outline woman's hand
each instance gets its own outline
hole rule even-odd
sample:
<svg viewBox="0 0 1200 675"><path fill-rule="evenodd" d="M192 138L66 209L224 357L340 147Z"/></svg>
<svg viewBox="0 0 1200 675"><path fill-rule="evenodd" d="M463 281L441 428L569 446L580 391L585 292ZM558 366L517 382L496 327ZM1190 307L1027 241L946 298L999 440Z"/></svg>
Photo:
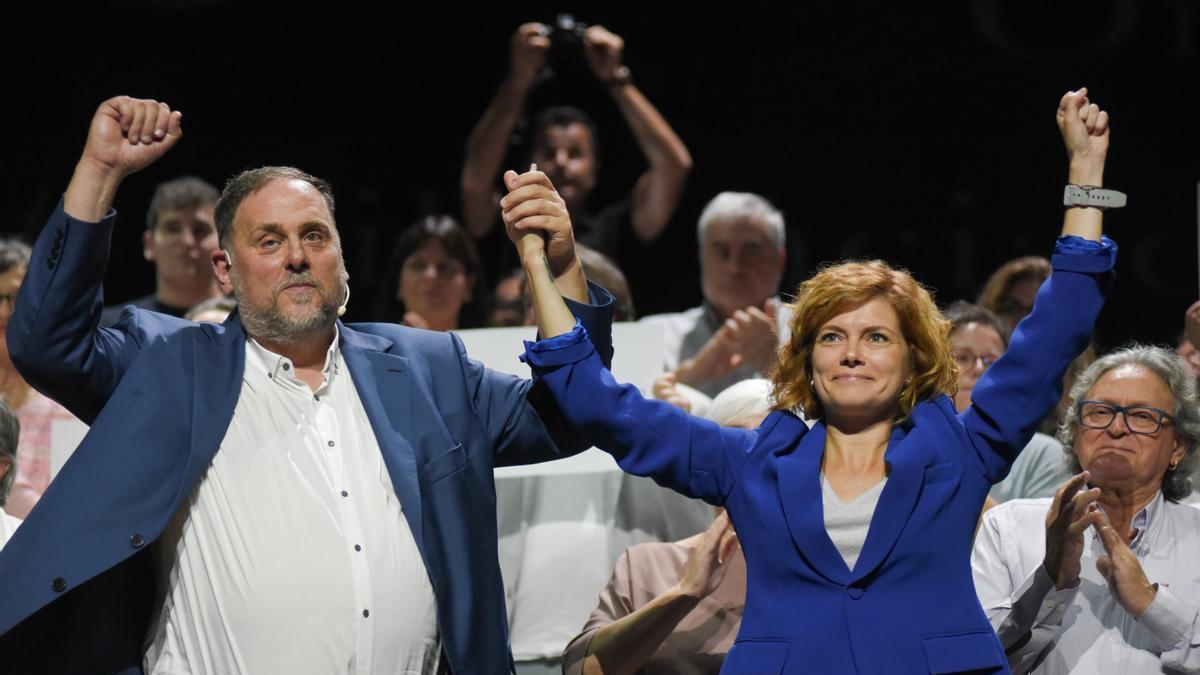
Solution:
<svg viewBox="0 0 1200 675"><path fill-rule="evenodd" d="M1087 87L1067 93L1061 99L1056 115L1056 120L1067 151L1072 175L1070 182L1075 184L1100 186L1109 144L1109 115L1088 99Z"/></svg>
<svg viewBox="0 0 1200 675"><path fill-rule="evenodd" d="M1087 88L1082 88L1077 91L1069 91L1061 99L1055 116L1069 159L1068 184L1102 187L1104 170L1110 135L1108 114L1089 100ZM1103 210L1093 207L1074 206L1067 209L1064 215L1062 234L1080 237L1094 241L1101 241L1103 230Z"/></svg>

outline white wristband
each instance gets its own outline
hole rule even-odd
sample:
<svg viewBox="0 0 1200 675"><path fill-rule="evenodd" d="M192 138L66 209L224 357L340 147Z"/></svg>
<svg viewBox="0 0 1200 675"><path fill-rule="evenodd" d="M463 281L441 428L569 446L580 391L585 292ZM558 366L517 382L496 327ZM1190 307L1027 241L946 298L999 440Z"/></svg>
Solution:
<svg viewBox="0 0 1200 675"><path fill-rule="evenodd" d="M1068 184L1064 188L1063 202L1064 206L1077 206L1094 207L1102 209L1125 207L1128 198L1124 193L1114 190L1104 189L1096 186Z"/></svg>

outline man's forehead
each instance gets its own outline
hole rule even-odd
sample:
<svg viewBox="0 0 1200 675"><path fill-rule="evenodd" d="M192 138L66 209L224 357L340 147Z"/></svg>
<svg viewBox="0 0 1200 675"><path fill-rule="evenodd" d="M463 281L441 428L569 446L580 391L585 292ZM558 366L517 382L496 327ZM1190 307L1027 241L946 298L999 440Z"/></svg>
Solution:
<svg viewBox="0 0 1200 675"><path fill-rule="evenodd" d="M319 222L335 229L335 224L324 195L315 187L306 181L293 178L273 178L257 190L246 196L238 207L234 220L235 228L251 228L263 225L291 225Z"/></svg>
<svg viewBox="0 0 1200 675"><path fill-rule="evenodd" d="M210 224L214 224L214 203L183 206L171 206L160 208L157 212L156 223L198 221Z"/></svg>
<svg viewBox="0 0 1200 675"><path fill-rule="evenodd" d="M709 225L705 233L705 242L729 244L736 243L768 243L772 241L771 228L762 217L754 215L747 215L718 218L713 220Z"/></svg>
<svg viewBox="0 0 1200 675"><path fill-rule="evenodd" d="M590 147L592 143L591 133L587 126L578 122L574 122L567 124L551 124L542 128L536 137L536 145L541 146L584 145Z"/></svg>

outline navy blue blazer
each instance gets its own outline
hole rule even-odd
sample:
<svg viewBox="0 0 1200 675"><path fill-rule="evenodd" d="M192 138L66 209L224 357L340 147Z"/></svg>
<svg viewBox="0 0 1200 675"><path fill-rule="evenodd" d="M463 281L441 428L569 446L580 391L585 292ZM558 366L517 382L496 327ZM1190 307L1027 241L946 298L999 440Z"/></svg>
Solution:
<svg viewBox="0 0 1200 675"><path fill-rule="evenodd" d="M150 547L208 469L232 417L242 385L246 339L236 314L222 325L194 323L130 307L113 329L97 329L102 304L101 287L114 213L97 225L67 217L60 205L40 236L7 333L11 358L29 382L92 426L88 434L0 556L0 671L18 673L140 673L156 587ZM498 561L493 466L537 462L566 456L589 447L564 421L544 386L488 370L467 357L458 336L383 324L341 325L341 352L360 396L433 587L444 656L455 673L509 673L511 665L503 587ZM595 285L591 291L601 306L572 305L572 310L602 337L610 334L611 296Z"/></svg>
<svg viewBox="0 0 1200 675"><path fill-rule="evenodd" d="M744 551L747 568L747 595L741 629L721 671L731 673L893 673L1008 672L1005 655L976 597L969 561L974 528L990 486L1002 479L1043 418L1059 400L1063 374L1073 358L1085 348L1112 277L1116 246L1063 238L1053 259L1054 273L1041 289L1032 313L1018 326L1007 354L991 367L973 390L973 406L959 416L946 395L918 404L907 422L894 429L885 456L890 471L854 570L849 569L824 528L820 468L827 430L819 421L811 430L791 412L773 411L755 432L723 428L662 402L645 400L634 387L617 384L580 330L529 346L525 355L538 379L550 385L568 417L595 445L613 454L624 471L652 477L662 485L727 508Z"/></svg>

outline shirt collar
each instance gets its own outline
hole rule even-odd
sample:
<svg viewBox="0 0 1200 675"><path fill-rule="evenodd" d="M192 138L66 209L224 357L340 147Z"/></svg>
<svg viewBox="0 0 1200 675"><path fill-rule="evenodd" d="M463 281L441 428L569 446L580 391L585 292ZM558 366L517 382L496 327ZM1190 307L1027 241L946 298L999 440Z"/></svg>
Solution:
<svg viewBox="0 0 1200 675"><path fill-rule="evenodd" d="M284 377L294 377L293 369L294 365L288 358L273 352L262 345L254 337L247 336L248 354L247 368L254 367L267 374L269 378L275 380ZM327 384L340 372L340 331L335 323L335 333L326 354L325 362L322 370Z"/></svg>
<svg viewBox="0 0 1200 675"><path fill-rule="evenodd" d="M1132 520L1131 525L1132 529L1137 532L1130 544L1130 547L1136 549L1139 544L1145 539L1147 532L1152 524L1156 521L1158 516L1161 512L1164 499L1162 492L1159 490L1152 501L1137 513Z"/></svg>
<svg viewBox="0 0 1200 675"><path fill-rule="evenodd" d="M1164 497L1160 489L1151 502L1136 513L1131 522L1131 530L1137 533L1130 542L1129 547L1136 551L1145 540L1151 527L1157 522L1163 510ZM1091 528L1093 539L1098 539L1099 533L1095 528Z"/></svg>

